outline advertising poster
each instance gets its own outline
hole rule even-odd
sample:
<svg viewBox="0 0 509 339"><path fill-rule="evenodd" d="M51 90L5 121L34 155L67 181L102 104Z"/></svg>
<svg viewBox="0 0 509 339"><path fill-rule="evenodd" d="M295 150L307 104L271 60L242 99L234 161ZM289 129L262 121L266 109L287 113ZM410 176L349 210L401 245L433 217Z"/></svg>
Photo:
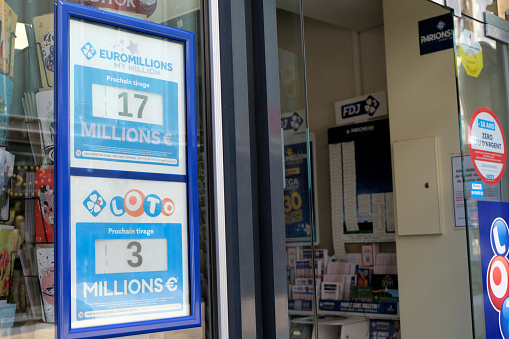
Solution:
<svg viewBox="0 0 509 339"><path fill-rule="evenodd" d="M304 135L295 135L285 139L284 153L285 165L285 176L284 203L285 213L286 239L287 243L296 243L309 244L311 241L312 217L314 228L314 241L316 245L319 241L318 237L317 212L316 203L312 206L310 198L315 201L316 192L314 191L315 184L312 170L311 177L312 185L309 185L307 142ZM314 136L310 135L311 163L313 164L313 158ZM315 213L311 213L313 208ZM310 194L310 187L312 193Z"/></svg>
<svg viewBox="0 0 509 339"><path fill-rule="evenodd" d="M501 202L496 202L478 201L479 228L483 290L483 298L486 338L494 339L501 338L509 339L509 262L508 258L509 246L509 230L508 226L509 218L509 203Z"/></svg>
<svg viewBox="0 0 509 339"><path fill-rule="evenodd" d="M129 170L155 173L186 174L185 152L186 148L185 134L186 118L185 68L184 46L182 43L167 40L159 37L147 36L120 29L114 29L108 26L71 20L70 60L71 143L72 154L71 167L110 169L118 169L118 163L129 164Z"/></svg>
<svg viewBox="0 0 509 339"><path fill-rule="evenodd" d="M462 165L461 155L451 156L454 202L455 224L455 229L460 229L466 227L465 212L465 200L467 207L468 222L470 227L478 227L477 200L482 199L488 201L501 201L502 197L501 182L491 185L483 184L473 165L470 155L464 155L463 160L463 168ZM471 190L472 183L480 185L482 195L478 194ZM466 186L464 184L463 176L464 174ZM464 193L464 185L466 190L466 193Z"/></svg>
<svg viewBox="0 0 509 339"><path fill-rule="evenodd" d="M369 339L401 339L401 335L400 322L399 320L370 320L370 332Z"/></svg>
<svg viewBox="0 0 509 339"><path fill-rule="evenodd" d="M71 256L72 287L71 314L72 327L77 328L185 316L190 314L189 295L187 204L186 183L86 177L72 177L71 178L71 240L73 245Z"/></svg>

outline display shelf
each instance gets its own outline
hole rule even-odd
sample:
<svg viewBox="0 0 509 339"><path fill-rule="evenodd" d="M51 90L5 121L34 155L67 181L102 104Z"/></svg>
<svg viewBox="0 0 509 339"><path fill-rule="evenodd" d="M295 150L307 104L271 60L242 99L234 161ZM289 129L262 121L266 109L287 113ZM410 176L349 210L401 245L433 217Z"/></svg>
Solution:
<svg viewBox="0 0 509 339"><path fill-rule="evenodd" d="M399 310L398 303L388 302L381 303L369 302L342 301L332 300L319 300L319 305L318 316L325 316L359 317L371 319L399 319ZM289 306L288 314L292 316L308 316L313 315L312 301L302 300L289 300ZM296 305L305 307L305 309L295 309ZM289 307L295 307L293 309Z"/></svg>
<svg viewBox="0 0 509 339"><path fill-rule="evenodd" d="M386 314L367 313L353 312L349 312L329 311L319 311L318 314L320 316L333 316L354 317L360 317L366 319L379 319L398 320L399 318L399 314L394 315Z"/></svg>

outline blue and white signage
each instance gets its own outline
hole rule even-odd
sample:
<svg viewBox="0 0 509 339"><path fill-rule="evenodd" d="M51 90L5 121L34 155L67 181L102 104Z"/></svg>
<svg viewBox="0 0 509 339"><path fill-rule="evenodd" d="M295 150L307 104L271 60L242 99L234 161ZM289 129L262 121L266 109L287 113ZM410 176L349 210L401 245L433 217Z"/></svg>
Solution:
<svg viewBox="0 0 509 339"><path fill-rule="evenodd" d="M56 200L56 224L58 228L56 244L56 276L57 329L59 338L83 338L123 336L201 326L201 308L199 266L198 193L194 37L191 33L95 9L59 1L57 8L57 45L59 65L57 71Z"/></svg>
<svg viewBox="0 0 509 339"><path fill-rule="evenodd" d="M386 95L385 91L381 91L337 102L335 104L336 125L341 126L341 125L365 122L373 119L377 119L388 115Z"/></svg>
<svg viewBox="0 0 509 339"><path fill-rule="evenodd" d="M75 283L72 288L71 311L73 326L76 328L161 318L189 315L189 279L187 257L188 250L187 231L187 200L185 183L86 177L72 176L71 181L72 196L71 207L73 217L71 239L76 245L73 250L71 270L75 275Z"/></svg>
<svg viewBox="0 0 509 339"><path fill-rule="evenodd" d="M481 182L470 182L470 184L471 198L476 199L482 199L484 198L484 194L483 183Z"/></svg>
<svg viewBox="0 0 509 339"><path fill-rule="evenodd" d="M502 338L509 339L509 261L508 257L509 247L509 230L508 226L509 216L509 203L499 202L478 201L479 230L481 254L481 259L484 311L486 338Z"/></svg>
<svg viewBox="0 0 509 339"><path fill-rule="evenodd" d="M74 38L70 40L71 82L71 146L73 151L71 166L114 169L127 164L137 171L182 174L186 172L185 149L186 95L184 73L185 68L184 45L180 43L171 43L161 38L150 38L128 31L116 31L112 35L109 26L97 25L71 19L70 33Z"/></svg>

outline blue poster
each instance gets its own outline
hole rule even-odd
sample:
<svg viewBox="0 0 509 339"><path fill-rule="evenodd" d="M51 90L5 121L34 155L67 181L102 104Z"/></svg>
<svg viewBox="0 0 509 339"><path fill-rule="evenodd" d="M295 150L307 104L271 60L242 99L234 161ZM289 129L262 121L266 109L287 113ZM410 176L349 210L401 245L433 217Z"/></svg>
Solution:
<svg viewBox="0 0 509 339"><path fill-rule="evenodd" d="M77 298L76 316L78 321L97 318L99 319L132 316L149 313L175 312L184 310L184 300L182 258L182 225L178 223L99 223L84 222L76 224L77 241L76 250L80 255L76 257L76 290Z"/></svg>
<svg viewBox="0 0 509 339"><path fill-rule="evenodd" d="M508 226L509 218L509 203L499 202L478 201L479 231L480 241L484 310L486 337L491 339L502 338L509 339L509 262L508 258L509 246L509 230Z"/></svg>
<svg viewBox="0 0 509 339"><path fill-rule="evenodd" d="M74 123L74 157L78 159L86 159L172 166L179 166L179 141L178 84L174 82L116 71L104 70L75 64L74 69L75 78Z"/></svg>
<svg viewBox="0 0 509 339"><path fill-rule="evenodd" d="M369 339L401 339L401 335L400 320L370 320L370 332Z"/></svg>
<svg viewBox="0 0 509 339"><path fill-rule="evenodd" d="M289 144L284 146L285 168L285 178L284 203L285 213L286 239L287 243L311 243L311 230L312 206L310 202L311 197L310 192L308 169L307 144L305 142ZM314 225L314 236L315 242L317 242L316 222ZM311 193L315 190L311 188ZM310 141L310 148L312 146Z"/></svg>

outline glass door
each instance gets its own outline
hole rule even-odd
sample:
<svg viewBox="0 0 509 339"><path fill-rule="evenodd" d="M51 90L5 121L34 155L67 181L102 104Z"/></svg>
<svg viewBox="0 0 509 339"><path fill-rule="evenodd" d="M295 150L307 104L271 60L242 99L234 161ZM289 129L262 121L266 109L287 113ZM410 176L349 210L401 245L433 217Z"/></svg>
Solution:
<svg viewBox="0 0 509 339"><path fill-rule="evenodd" d="M464 216L467 229L468 252L470 273L472 320L475 338L509 338L507 310L509 291L507 279L509 273L506 247L509 243L506 216L509 210L509 177L506 170L507 152L506 134L509 130L508 103L509 68L508 47L501 37L509 34L505 12L494 5L487 5L482 1L466 1L462 8L464 16L455 19L455 44L457 71L461 150L461 165L463 184L463 192L455 189L455 205L457 221ZM495 30L500 35L499 39L493 39Z"/></svg>

